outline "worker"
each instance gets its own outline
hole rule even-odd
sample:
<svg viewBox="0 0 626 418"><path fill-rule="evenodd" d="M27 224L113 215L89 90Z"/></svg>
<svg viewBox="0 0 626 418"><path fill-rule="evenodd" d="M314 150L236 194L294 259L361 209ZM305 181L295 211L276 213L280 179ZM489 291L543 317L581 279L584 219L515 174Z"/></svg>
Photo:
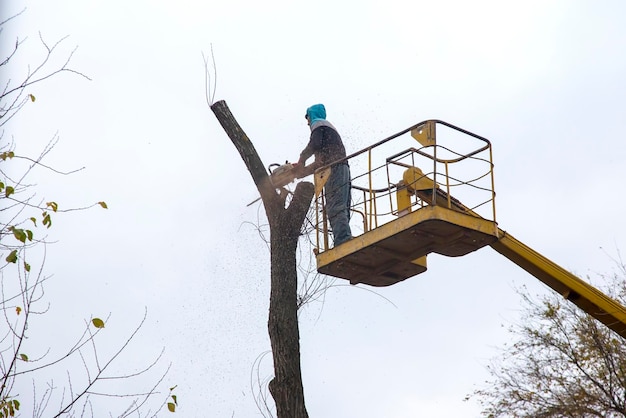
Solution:
<svg viewBox="0 0 626 418"><path fill-rule="evenodd" d="M349 166L346 158L346 152L339 133L336 129L326 118L326 111L323 104L315 104L307 109L305 116L311 131L309 143L301 153L298 161L295 166L298 178L302 178L314 173L316 169L337 161L337 163L331 166L331 173L324 187L326 202L327 215L330 222L335 247L351 239L352 237L349 223L351 199L351 182ZM306 167L306 160L315 155L315 161Z"/></svg>

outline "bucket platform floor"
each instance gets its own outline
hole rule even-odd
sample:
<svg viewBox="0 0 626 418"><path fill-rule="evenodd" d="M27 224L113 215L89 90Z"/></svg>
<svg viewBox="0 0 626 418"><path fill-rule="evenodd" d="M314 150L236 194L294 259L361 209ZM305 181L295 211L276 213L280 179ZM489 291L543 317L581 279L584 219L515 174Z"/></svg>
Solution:
<svg viewBox="0 0 626 418"><path fill-rule="evenodd" d="M316 255L318 272L348 280L353 284L362 283L377 287L389 286L426 271L426 255L432 252L453 257L462 256L498 241L498 228L495 222L450 209L438 206L425 206L357 237L338 246Z"/></svg>

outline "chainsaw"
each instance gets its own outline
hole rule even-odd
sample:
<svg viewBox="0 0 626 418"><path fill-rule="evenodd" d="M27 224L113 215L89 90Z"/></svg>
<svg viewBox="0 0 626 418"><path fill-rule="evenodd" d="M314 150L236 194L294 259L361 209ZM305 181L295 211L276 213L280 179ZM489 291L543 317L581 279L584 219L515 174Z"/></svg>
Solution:
<svg viewBox="0 0 626 418"><path fill-rule="evenodd" d="M277 164L272 164L268 167L270 172L270 180L275 188L279 188L283 187L292 182L296 179L296 166L288 162L284 162L286 163L281 165Z"/></svg>
<svg viewBox="0 0 626 418"><path fill-rule="evenodd" d="M270 174L270 180L273 186L278 189L283 187L295 180L297 176L296 165L293 164L286 161L284 164L272 164L268 167ZM246 206L249 206L260 200L260 197L251 202Z"/></svg>

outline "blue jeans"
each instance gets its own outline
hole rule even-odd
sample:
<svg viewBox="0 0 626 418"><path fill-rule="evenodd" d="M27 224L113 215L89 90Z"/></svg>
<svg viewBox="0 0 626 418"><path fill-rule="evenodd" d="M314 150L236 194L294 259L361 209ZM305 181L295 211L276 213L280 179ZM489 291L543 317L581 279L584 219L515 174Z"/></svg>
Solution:
<svg viewBox="0 0 626 418"><path fill-rule="evenodd" d="M332 167L330 176L325 186L326 206L327 214L333 234L334 245L335 247L344 242L352 238L349 222L350 216L351 194L351 183L350 172L348 164L344 163Z"/></svg>

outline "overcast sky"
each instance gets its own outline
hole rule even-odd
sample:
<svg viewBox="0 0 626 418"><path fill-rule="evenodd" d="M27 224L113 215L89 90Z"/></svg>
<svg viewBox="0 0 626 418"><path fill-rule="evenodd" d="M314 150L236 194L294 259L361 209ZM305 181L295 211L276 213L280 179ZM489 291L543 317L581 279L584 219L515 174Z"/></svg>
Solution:
<svg viewBox="0 0 626 418"><path fill-rule="evenodd" d="M4 16L28 9L2 32L2 51L18 37L27 37L12 78L42 56L38 30L50 44L69 34L58 52L64 58L78 45L70 66L92 79L66 74L31 89L38 101L28 105L8 129L20 154L39 149L58 131L61 140L47 162L62 171L86 166L78 175L58 178L44 172L38 180L42 195L68 208L105 200L110 209L58 215L49 237L59 242L49 248L46 270L55 275L46 288L51 310L32 327L42 339L74 334L90 316L111 317L106 330L116 342L148 312L148 319L118 369L131 368L165 349L164 364L173 363L166 385L178 385L179 414L186 417L260 417L250 383L256 359L270 348L266 325L269 300L269 252L252 224L266 220L259 205L246 206L258 195L241 159L205 102L202 52L215 55L217 71L216 100L225 100L267 164L296 159L309 138L303 111L313 103L325 103L329 119L340 132L350 153L428 118L439 118L488 138L493 142L498 225L558 264L583 277L611 272L618 249L626 248L623 227L626 114L626 3L619 1L326 1L137 1L15 0L1 9ZM306 406L311 417L479 417L477 402L462 400L487 378L485 366L509 337L505 327L517 318L520 301L515 289L524 286L539 294L550 290L489 247L459 259L431 255L427 273L372 294L365 285L329 288L322 303L310 303L301 313L301 349ZM271 359L261 360L260 379L271 378Z"/></svg>

